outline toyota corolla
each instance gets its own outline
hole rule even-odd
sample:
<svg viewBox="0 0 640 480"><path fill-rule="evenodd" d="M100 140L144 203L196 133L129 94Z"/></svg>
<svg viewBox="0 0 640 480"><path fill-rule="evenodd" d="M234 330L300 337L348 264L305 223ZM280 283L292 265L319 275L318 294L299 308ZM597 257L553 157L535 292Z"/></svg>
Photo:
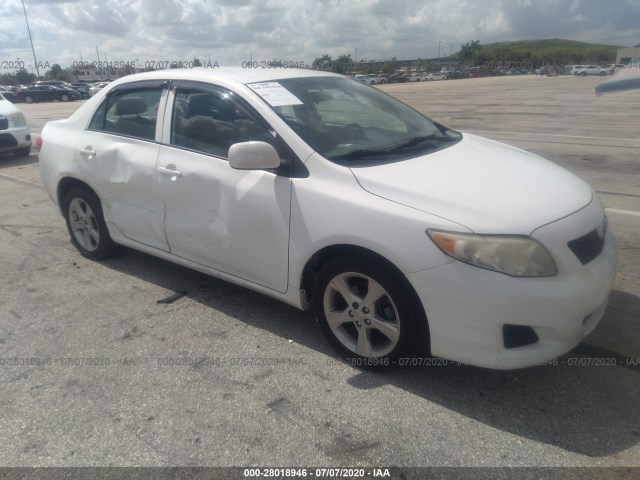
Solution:
<svg viewBox="0 0 640 480"><path fill-rule="evenodd" d="M109 84L67 119L48 123L42 132L41 171L46 190L65 218L73 245L85 256L99 260L113 254L118 243L267 294L301 309L311 309L331 342L342 355L373 366L424 353L484 367L506 369L535 365L564 353L580 343L602 318L616 272L617 253L602 203L585 182L551 162L525 151L446 127L376 89L340 75L306 70L164 70L129 76Z"/></svg>

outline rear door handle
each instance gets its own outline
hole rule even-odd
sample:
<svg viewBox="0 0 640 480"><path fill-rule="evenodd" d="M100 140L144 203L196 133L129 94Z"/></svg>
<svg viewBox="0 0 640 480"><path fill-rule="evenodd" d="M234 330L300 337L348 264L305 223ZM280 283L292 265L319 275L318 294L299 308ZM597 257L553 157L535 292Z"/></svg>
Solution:
<svg viewBox="0 0 640 480"><path fill-rule="evenodd" d="M97 152L91 147L93 146L84 146L86 147L79 149L80 153L89 157L89 159L90 159L97 156Z"/></svg>
<svg viewBox="0 0 640 480"><path fill-rule="evenodd" d="M177 170L165 167L159 167L158 170L161 174L173 177L180 177L182 176L182 172Z"/></svg>

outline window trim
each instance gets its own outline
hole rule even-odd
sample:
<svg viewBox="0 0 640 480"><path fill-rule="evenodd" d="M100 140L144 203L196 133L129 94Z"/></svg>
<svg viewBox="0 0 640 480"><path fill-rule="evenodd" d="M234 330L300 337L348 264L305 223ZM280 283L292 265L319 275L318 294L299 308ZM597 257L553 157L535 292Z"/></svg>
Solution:
<svg viewBox="0 0 640 480"><path fill-rule="evenodd" d="M162 126L164 122L168 89L170 84L170 80L147 80L137 82L125 83L112 88L105 96L94 110L85 129L87 131L95 132L154 143L160 143L159 139L162 133ZM152 90L162 86L158 108L154 135L153 139L143 137L105 130L106 116L106 107L102 121L102 129L90 128L93 121L99 110L109 102L113 95L120 94L124 91L129 91Z"/></svg>
<svg viewBox="0 0 640 480"><path fill-rule="evenodd" d="M195 90L201 93L211 93L220 95L229 94L233 94L233 100L243 111L248 116L266 130L275 134L273 144L276 149L277 141L277 134L272 126L243 98L238 93L219 85L195 81L185 80L172 80L170 86L166 106L164 119L165 125L163 132L161 144L170 147L180 149L215 158L228 162L228 157L217 155L212 153L194 149L184 146L171 143L171 137L175 107L176 94L178 88Z"/></svg>

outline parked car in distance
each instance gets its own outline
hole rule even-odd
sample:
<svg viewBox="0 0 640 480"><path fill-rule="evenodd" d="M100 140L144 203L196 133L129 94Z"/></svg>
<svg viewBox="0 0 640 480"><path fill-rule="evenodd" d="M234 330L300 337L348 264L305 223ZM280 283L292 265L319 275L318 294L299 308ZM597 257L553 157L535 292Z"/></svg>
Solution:
<svg viewBox="0 0 640 480"><path fill-rule="evenodd" d="M571 76L572 75L576 75L576 71L577 72L582 69L585 68L585 65L573 65L573 66L570 71Z"/></svg>
<svg viewBox="0 0 640 480"><path fill-rule="evenodd" d="M445 72L445 74L448 80L462 79L466 79L470 78L470 74L468 72L458 71L447 71L449 72Z"/></svg>
<svg viewBox="0 0 640 480"><path fill-rule="evenodd" d="M616 273L617 253L602 202L585 182L559 166L526 151L446 127L384 93L341 75L302 69L223 69L165 70L132 75L117 80L82 105L69 119L48 122L42 132L40 169L46 192L65 218L72 243L82 255L95 260L108 257L121 244L252 289L314 313L329 341L343 356L366 366L383 366L411 356L429 354L481 367L511 369L541 364L572 349L592 331L603 316Z"/></svg>
<svg viewBox="0 0 640 480"><path fill-rule="evenodd" d="M355 78L355 80L359 81L368 85L374 85L378 82L376 82L376 78L375 76L367 75L357 75L353 78Z"/></svg>
<svg viewBox="0 0 640 480"><path fill-rule="evenodd" d="M426 76L426 80L428 81L441 80L445 80L448 78L447 77L446 73L442 72L434 72L427 75Z"/></svg>
<svg viewBox="0 0 640 480"><path fill-rule="evenodd" d="M37 81L32 85L39 86L45 85L52 86L66 86L70 87L71 86L68 82L59 80L39 80L41 81Z"/></svg>
<svg viewBox="0 0 640 480"><path fill-rule="evenodd" d="M84 98L84 94L79 90L73 87L64 85L59 85L61 86L55 86L53 87L66 92L71 97L73 97L72 100L75 100Z"/></svg>
<svg viewBox="0 0 640 480"><path fill-rule="evenodd" d="M427 79L427 74L424 72L412 72L409 76L409 81L413 82L426 81Z"/></svg>
<svg viewBox="0 0 640 480"><path fill-rule="evenodd" d="M90 85L86 83L72 83L71 86L73 88L80 92L82 94L82 98L88 98L89 96L89 91Z"/></svg>
<svg viewBox="0 0 640 480"><path fill-rule="evenodd" d="M522 74L521 70L520 70L516 68L512 68L510 69L504 70L500 70L499 73L500 75L509 76L520 75Z"/></svg>
<svg viewBox="0 0 640 480"><path fill-rule="evenodd" d="M46 85L34 85L19 89L16 93L16 98L18 102L33 103L37 103L45 101L56 101L54 100L65 102L79 99L81 95L77 90L62 88L56 86Z"/></svg>
<svg viewBox="0 0 640 480"><path fill-rule="evenodd" d="M575 76L599 75L602 76L612 73L612 69L608 68L603 68L596 65L583 65L581 66L574 66L571 71Z"/></svg>
<svg viewBox="0 0 640 480"><path fill-rule="evenodd" d="M21 157L28 156L31 150L32 140L29 129L24 114L11 102L4 97L4 93L0 91L0 154L8 153L12 153L16 156Z"/></svg>
<svg viewBox="0 0 640 480"><path fill-rule="evenodd" d="M90 86L89 91L89 96L91 97L94 95L111 82L97 82Z"/></svg>
<svg viewBox="0 0 640 480"><path fill-rule="evenodd" d="M615 65L610 65L607 67L601 67L600 70L600 75L612 75L615 69Z"/></svg>
<svg viewBox="0 0 640 480"><path fill-rule="evenodd" d="M59 80L42 80L35 83L36 86L46 85L53 86L65 90L73 90L80 93L82 98L83 94L82 89L78 89L72 84L68 82ZM85 84L76 84L79 85L87 85Z"/></svg>
<svg viewBox="0 0 640 480"><path fill-rule="evenodd" d="M2 86L0 86L0 94L2 94L6 100L7 100L13 103L16 103L15 89L12 89L8 87Z"/></svg>
<svg viewBox="0 0 640 480"><path fill-rule="evenodd" d="M388 82L391 83L406 83L410 81L409 76L401 74L394 74L388 77Z"/></svg>
<svg viewBox="0 0 640 480"><path fill-rule="evenodd" d="M468 70L471 79L472 78L481 78L493 76L497 76L498 72L497 70L492 70L482 67L473 67Z"/></svg>

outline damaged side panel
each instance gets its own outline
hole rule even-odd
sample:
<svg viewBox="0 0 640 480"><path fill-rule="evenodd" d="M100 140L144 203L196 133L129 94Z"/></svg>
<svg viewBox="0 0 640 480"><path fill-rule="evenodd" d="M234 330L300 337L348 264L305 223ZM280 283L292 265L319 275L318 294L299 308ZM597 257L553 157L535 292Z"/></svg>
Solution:
<svg viewBox="0 0 640 480"><path fill-rule="evenodd" d="M75 156L76 166L75 171L92 180L92 185L102 200L105 219L110 228L116 227L126 238L166 251L170 250L163 231L164 211L163 204L157 196L156 179L156 162L160 148L157 143L138 139L106 134L101 132L86 131L77 147Z"/></svg>

